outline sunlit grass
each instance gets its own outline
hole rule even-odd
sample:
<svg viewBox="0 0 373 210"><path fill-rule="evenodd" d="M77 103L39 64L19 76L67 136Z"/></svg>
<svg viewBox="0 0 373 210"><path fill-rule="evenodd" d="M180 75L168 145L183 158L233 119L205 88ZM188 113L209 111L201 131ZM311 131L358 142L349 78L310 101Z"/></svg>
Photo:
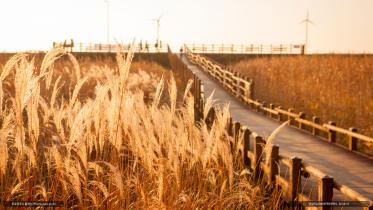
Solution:
<svg viewBox="0 0 373 210"><path fill-rule="evenodd" d="M240 62L234 65L234 69L254 79L255 84L254 87L255 97L268 103L274 103L279 104L286 108L295 108L296 110L305 112L310 119L313 116L319 116L324 122L328 120L337 121L339 125L346 128L353 127L357 127L359 131L369 136L373 136L373 112L370 111L373 109L373 56L339 55L326 55L322 56L304 56L259 58Z"/></svg>
<svg viewBox="0 0 373 210"><path fill-rule="evenodd" d="M183 106L176 106L177 87L173 77L167 76L167 71L159 70L149 74L151 68L138 64L145 69L131 72L130 68L133 54L129 53L126 57L118 53L116 66L101 63L80 65L70 54L64 64L54 62L60 54L66 56L65 52L55 49L46 55L42 66L33 62L32 56L18 55L12 59L1 69L0 108L0 200L47 201L63 201L67 207L86 209L207 209L211 208L224 209L274 209L278 207L279 194L267 194L262 186L251 183L246 175L241 156L238 151L231 151L226 128L229 112L225 109L218 111L216 120L209 130L204 122L196 122L193 107L194 100L190 93L185 93ZM168 93L167 102L161 103L164 87ZM165 77L168 84L164 84L161 74Z"/></svg>

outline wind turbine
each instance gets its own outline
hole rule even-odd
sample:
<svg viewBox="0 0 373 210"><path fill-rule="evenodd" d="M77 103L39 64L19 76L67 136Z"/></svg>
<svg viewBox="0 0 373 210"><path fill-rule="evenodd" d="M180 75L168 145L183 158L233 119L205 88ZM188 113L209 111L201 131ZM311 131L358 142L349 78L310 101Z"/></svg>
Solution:
<svg viewBox="0 0 373 210"><path fill-rule="evenodd" d="M151 20L156 22L157 32L157 46L159 49L160 45L159 47L160 43L160 39L159 35L160 31L160 21L163 15L163 14L161 15L157 18L151 19Z"/></svg>
<svg viewBox="0 0 373 210"><path fill-rule="evenodd" d="M104 0L104 1L107 5L107 44L110 44L110 24L109 26L110 22L110 9L109 0Z"/></svg>
<svg viewBox="0 0 373 210"><path fill-rule="evenodd" d="M308 48L308 30L309 24L311 24L315 25L315 23L310 20L309 17L309 11L307 11L307 14L306 19L305 19L299 23L302 23L300 24L305 23L306 28L305 41L305 52L307 52Z"/></svg>

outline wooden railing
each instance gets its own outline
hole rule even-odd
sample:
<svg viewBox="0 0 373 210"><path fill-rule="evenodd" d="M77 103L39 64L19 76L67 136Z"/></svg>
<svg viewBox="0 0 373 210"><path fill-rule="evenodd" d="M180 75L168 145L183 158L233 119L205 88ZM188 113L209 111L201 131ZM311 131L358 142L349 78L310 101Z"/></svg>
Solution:
<svg viewBox="0 0 373 210"><path fill-rule="evenodd" d="M306 115L304 112L294 113L294 109L285 110L280 106L276 106L262 102L253 98L254 89L254 85L253 81L239 73L235 72L231 69L226 68L220 64L216 64L205 56L195 54L187 47L185 47L186 54L191 61L192 62L198 65L215 79L223 87L252 108L257 111L276 119L280 121L289 120L291 121L290 125L311 133L314 135L322 137L321 132L324 133L330 143L336 143L337 135L343 135L347 138L348 145L347 149L353 152L372 158L367 155L360 152L357 147L357 142L360 141L373 145L373 138L359 134L357 129L352 127L348 129L341 128L336 126L336 122L330 121L331 122L320 124L320 117L314 116L311 121L306 119Z"/></svg>
<svg viewBox="0 0 373 210"><path fill-rule="evenodd" d="M117 52L119 49L123 52L127 52L130 48L131 44L113 44L91 43L58 43L54 42L53 45L55 47L59 46L65 48L69 51L74 52ZM167 53L167 49L168 45L164 43L157 44L157 43L140 42L136 44L135 51L137 53Z"/></svg>
<svg viewBox="0 0 373 210"><path fill-rule="evenodd" d="M251 93L252 95L252 81L245 77L232 71L231 69L225 68L220 65L215 63L206 57L191 53L189 49L190 48L186 48L186 53L188 57L192 62L197 63L200 67L223 85L227 89L238 97L243 99L246 98L252 98Z"/></svg>
<svg viewBox="0 0 373 210"><path fill-rule="evenodd" d="M304 45L263 45L261 44L257 45L251 44L251 45L219 44L186 44L185 46L194 53L211 54L217 53L215 54L304 54Z"/></svg>
<svg viewBox="0 0 373 210"><path fill-rule="evenodd" d="M187 85L188 80L192 80L193 84L190 90L194 98L195 119L197 121L201 120L203 115L204 99L204 87L202 81L188 69L188 68L181 60L177 55L173 54L170 48L168 48L168 56L172 71L174 76L175 76L178 89L184 89Z"/></svg>
<svg viewBox="0 0 373 210"><path fill-rule="evenodd" d="M366 202L361 205L365 205L364 209L373 210L373 201L365 197L346 185L341 184L336 180L314 167L304 162L299 157L287 157L280 155L279 146L266 142L266 139L237 122L233 122L231 117L228 126L228 134L235 135L239 133L243 134L243 161L247 168L252 170L254 178L258 179L262 176L267 177L268 183L273 186L278 186L285 192L284 197L290 205L297 205L297 202L304 201L315 201L315 199L302 192L301 187L302 186L301 177L307 178L312 177L318 181L318 188L317 201L326 202L333 200L333 191L334 189L353 201ZM314 117L312 121L306 120L304 113L294 113L293 109L285 110L270 104L268 108L265 102L260 102L252 99L253 83L245 77L219 65L215 64L204 56L194 54L185 46L185 52L190 61L198 65L230 92L254 109L278 120L290 120L294 126L300 129L304 129L310 126L312 135L319 135L321 131L327 133L329 142L335 142L336 132L346 135L349 140L349 149L354 152L356 148L356 142L358 139L368 142L373 142L372 138L356 133L356 129L352 129L348 130L336 127L334 121L327 124L320 124L320 118ZM203 86L200 80L194 76L197 86L195 93L199 109L199 113L202 113L203 107ZM284 165L288 167L288 178L281 176L279 170L279 165ZM267 165L263 160L263 152L265 146L269 147L269 151ZM207 122L213 122L214 115L208 117ZM324 206L320 209L331 209L331 206ZM250 141L253 140L253 147L250 151ZM214 107L210 113L215 113Z"/></svg>
<svg viewBox="0 0 373 210"><path fill-rule="evenodd" d="M266 177L267 183L272 186L278 186L284 191L284 199L288 201L290 205L296 205L297 202L306 201L314 201L329 202L333 201L333 190L335 189L352 201L357 201L361 202L361 205L370 210L373 209L373 202L368 198L363 196L348 186L341 184L336 180L314 167L304 162L299 157L287 157L280 155L280 149L278 145L274 145L266 142L264 138L237 122L232 122L231 118L231 125L227 126L239 131L231 131L231 133L243 133L244 138L243 153L244 164L251 170L253 171L254 178L258 179L262 176ZM316 199L306 195L310 193L302 190L302 177L306 178L310 178L311 176L318 181L318 191ZM289 169L287 170L288 178L281 176L279 172L280 165L284 165ZM267 154L263 154L264 147L269 147L268 151L271 151ZM253 149L250 151L250 141L253 140ZM331 209L331 206L325 206L320 209ZM264 155L269 160L267 165L264 160Z"/></svg>

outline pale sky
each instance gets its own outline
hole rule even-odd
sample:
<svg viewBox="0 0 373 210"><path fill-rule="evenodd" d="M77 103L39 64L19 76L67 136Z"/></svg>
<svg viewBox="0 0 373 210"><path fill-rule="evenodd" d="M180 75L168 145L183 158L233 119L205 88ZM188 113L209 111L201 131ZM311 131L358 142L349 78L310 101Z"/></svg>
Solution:
<svg viewBox="0 0 373 210"><path fill-rule="evenodd" d="M134 39L156 41L156 25L151 19L163 14L161 21L160 37L163 42L168 43L175 49L184 43L267 44L297 44L304 43L305 37L305 26L299 23L304 19L308 9L310 14L310 19L317 25L311 25L309 35L309 52L373 52L373 0L130 0L110 0L110 40L115 44L115 40L126 43ZM104 0L0 0L0 51L49 49L54 41L61 41L72 38L77 42L87 42L106 43L106 4Z"/></svg>

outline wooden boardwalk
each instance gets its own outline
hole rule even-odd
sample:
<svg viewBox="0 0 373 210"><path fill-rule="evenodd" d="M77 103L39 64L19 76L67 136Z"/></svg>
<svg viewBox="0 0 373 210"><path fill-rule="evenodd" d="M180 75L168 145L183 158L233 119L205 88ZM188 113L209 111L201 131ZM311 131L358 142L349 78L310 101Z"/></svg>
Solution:
<svg viewBox="0 0 373 210"><path fill-rule="evenodd" d="M274 142L280 146L280 154L290 157L295 156L300 158L305 162L317 168L324 173L331 176L341 184L346 185L355 190L362 195L373 200L373 160L364 157L356 154L297 129L289 127L285 127L278 135ZM251 110L244 104L222 88L222 87L206 73L193 64L183 55L182 60L195 75L197 75L204 85L204 97L206 98L214 91L214 95L215 105L222 105L228 103L230 104L230 113L233 119L247 126L253 131L265 137L269 136L275 128L281 125L281 122L276 121ZM334 200L340 199L345 200L336 192Z"/></svg>

